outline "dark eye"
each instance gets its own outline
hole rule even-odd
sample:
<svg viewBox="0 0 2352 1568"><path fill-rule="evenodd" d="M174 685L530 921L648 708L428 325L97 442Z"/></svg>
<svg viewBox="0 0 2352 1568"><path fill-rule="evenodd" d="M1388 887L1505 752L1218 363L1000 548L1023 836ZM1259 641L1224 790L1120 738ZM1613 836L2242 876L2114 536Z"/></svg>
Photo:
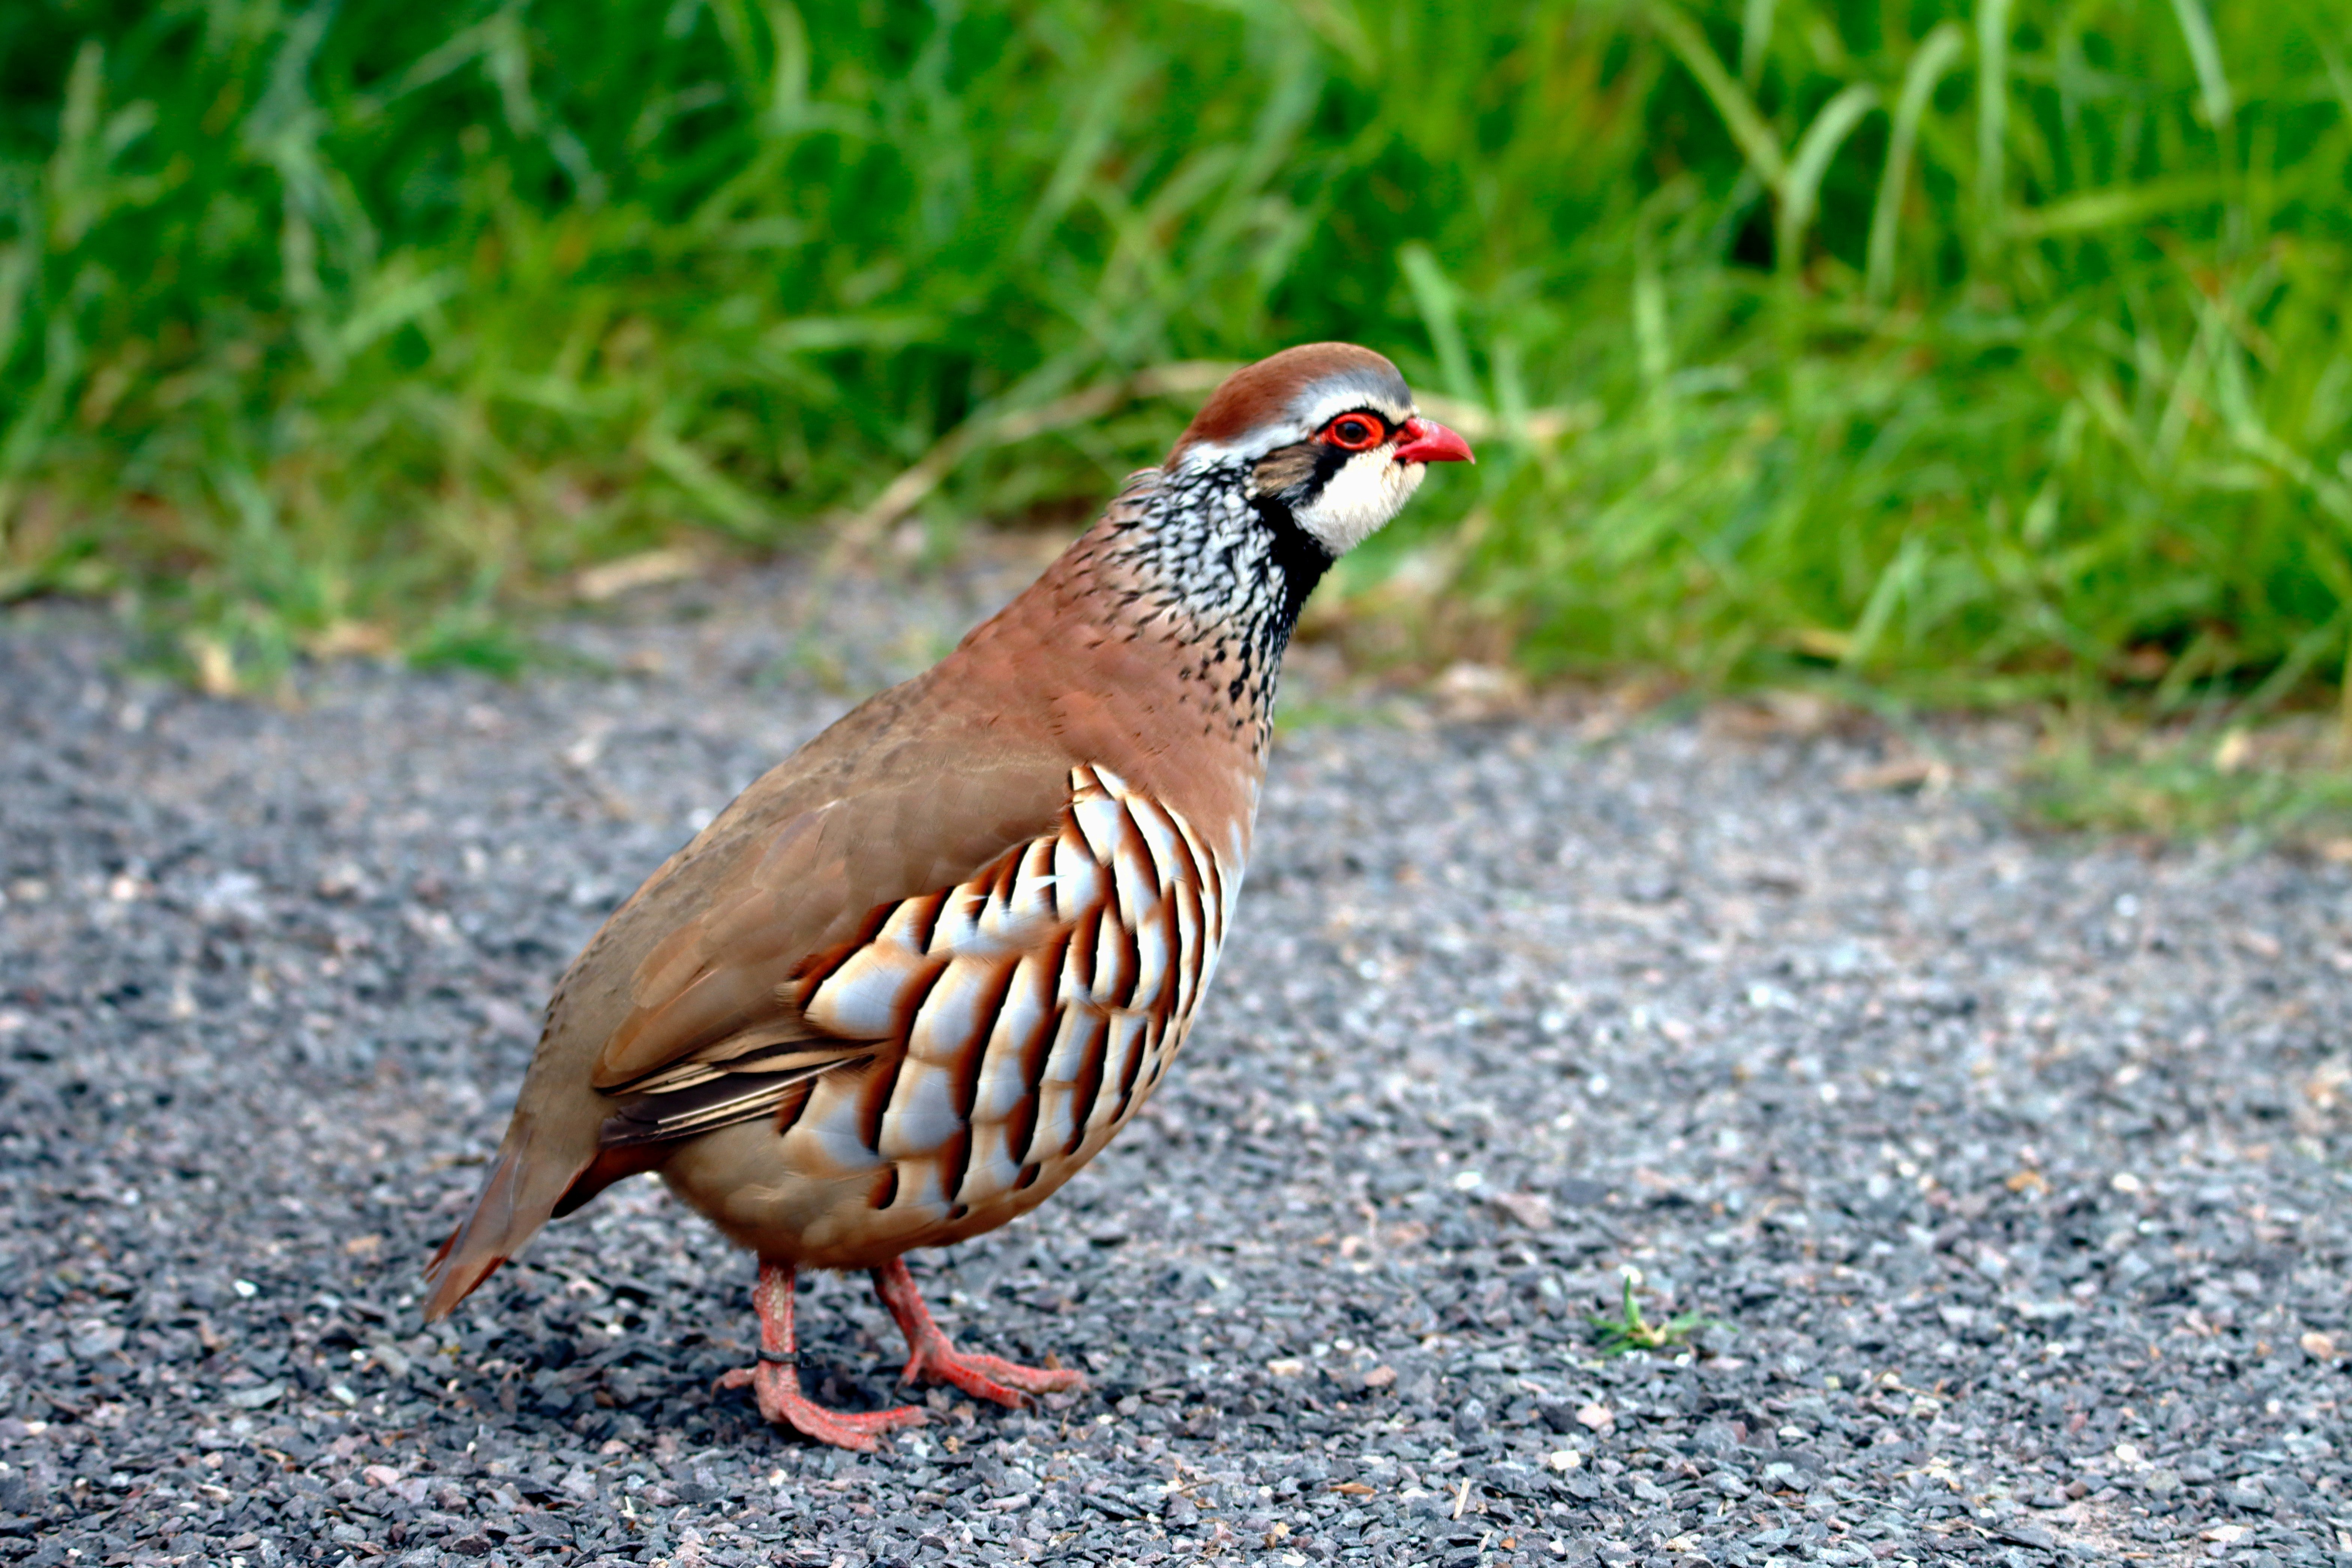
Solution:
<svg viewBox="0 0 2352 1568"><path fill-rule="evenodd" d="M1349 414L1335 419L1327 428L1326 437L1333 444L1346 450L1365 450L1377 445L1386 437L1385 427L1376 416L1360 414Z"/></svg>

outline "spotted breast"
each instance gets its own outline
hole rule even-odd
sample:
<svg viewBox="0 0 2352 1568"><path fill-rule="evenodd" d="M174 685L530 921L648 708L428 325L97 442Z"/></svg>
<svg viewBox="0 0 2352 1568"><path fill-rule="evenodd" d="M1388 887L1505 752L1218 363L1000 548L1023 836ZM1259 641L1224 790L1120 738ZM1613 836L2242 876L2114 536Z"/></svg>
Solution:
<svg viewBox="0 0 2352 1568"><path fill-rule="evenodd" d="M1072 768L1069 804L1055 832L1013 847L965 882L873 911L868 932L812 958L791 985L808 1032L856 1048L803 1039L725 1065L734 1071L678 1074L633 1086L643 1096L607 1126L607 1143L667 1142L709 1128L718 1134L688 1148L666 1172L674 1183L694 1185L704 1163L725 1164L752 1097L774 1106L753 1130L781 1179L735 1186L711 1218L746 1246L789 1249L806 1266L851 1268L989 1230L1041 1202L1102 1149L1144 1102L1181 1047L1214 968L1242 868L1218 857L1185 818L1101 765Z"/></svg>

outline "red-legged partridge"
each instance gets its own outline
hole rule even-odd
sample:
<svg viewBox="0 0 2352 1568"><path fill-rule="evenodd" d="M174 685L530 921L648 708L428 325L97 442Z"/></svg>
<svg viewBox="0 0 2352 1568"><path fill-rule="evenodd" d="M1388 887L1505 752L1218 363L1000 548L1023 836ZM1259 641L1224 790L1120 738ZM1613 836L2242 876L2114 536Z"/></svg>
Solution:
<svg viewBox="0 0 2352 1568"><path fill-rule="evenodd" d="M1029 588L929 672L866 701L745 791L611 917L558 984L513 1118L473 1210L433 1259L428 1318L443 1317L540 1228L625 1176L650 1170L760 1261L758 1362L726 1381L751 1386L766 1418L851 1448L923 1418L917 1407L847 1415L813 1405L800 1391L791 1300L798 1268L866 1269L910 1343L907 1370L1001 1402L1081 1385L1081 1375L955 1350L926 1312L902 1257L991 1230L1038 1205L1104 1147L1147 1098L1180 1049L1215 967L1248 856L1282 657L1304 598L1333 561L1392 519L1434 462L1471 459L1461 437L1416 414L1408 386L1386 358L1358 346L1330 342L1290 349L1235 374L1215 392L1160 467L1136 473L1100 519Z"/></svg>

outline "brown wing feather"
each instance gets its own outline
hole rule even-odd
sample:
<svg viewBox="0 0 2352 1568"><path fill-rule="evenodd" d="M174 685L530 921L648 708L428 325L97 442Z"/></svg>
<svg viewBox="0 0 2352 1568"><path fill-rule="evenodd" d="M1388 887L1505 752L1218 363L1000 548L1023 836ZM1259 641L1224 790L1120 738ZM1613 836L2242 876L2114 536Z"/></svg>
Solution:
<svg viewBox="0 0 2352 1568"><path fill-rule="evenodd" d="M615 1149L664 1143L741 1121L778 1115L803 1094L811 1079L834 1069L857 1067L872 1058L870 1053L837 1055L822 1062L803 1064L781 1071L729 1073L636 1099L605 1121L599 1139L604 1148Z"/></svg>
<svg viewBox="0 0 2352 1568"><path fill-rule="evenodd" d="M950 725L908 710L916 695L902 687L876 699L753 786L619 909L560 982L516 1113L480 1197L429 1267L428 1318L443 1316L563 1206L567 1211L617 1176L653 1167L659 1147L737 1118L712 1115L718 1103L756 1117L789 1108L793 1084L876 1057L878 1046L812 1027L801 1015L799 977L814 957L856 943L903 900L951 887L1052 827L1069 800L1068 757L1056 742L989 724ZM703 1093L709 1103L654 1110L604 1137L606 1123L650 1088ZM782 1049L804 1051L789 1078L739 1095L725 1083ZM898 727L928 718L913 734Z"/></svg>
<svg viewBox="0 0 2352 1568"><path fill-rule="evenodd" d="M591 1076L595 1088L613 1090L680 1060L716 1060L752 1045L828 1035L800 1021L796 983L815 955L868 936L872 925L907 900L955 886L1018 844L1047 832L1067 799L1066 763L1046 780L1013 773L973 778L925 759L903 764L931 777L928 786L903 785L827 801L782 823L744 871L707 894L635 967L627 994L629 1009L603 1044ZM658 891L688 892L686 879L674 878Z"/></svg>

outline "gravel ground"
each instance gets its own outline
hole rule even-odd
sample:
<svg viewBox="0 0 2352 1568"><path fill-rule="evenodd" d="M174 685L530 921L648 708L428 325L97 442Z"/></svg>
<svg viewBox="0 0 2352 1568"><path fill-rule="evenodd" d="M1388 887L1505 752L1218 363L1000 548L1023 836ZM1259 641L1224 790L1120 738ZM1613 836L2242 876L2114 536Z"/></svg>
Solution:
<svg viewBox="0 0 2352 1568"><path fill-rule="evenodd" d="M783 571L667 594L562 630L578 664L521 683L339 667L285 708L211 701L126 674L122 638L91 614L37 606L0 619L0 1559L53 1563L2352 1563L2346 1413L2352 1135L2352 868L2034 836L2008 823L1964 765L1944 788L1879 731L1743 708L1643 725L1604 705L1468 719L1397 699L1285 735L1265 798L1259 859L1205 1023L1153 1109L1039 1215L917 1268L965 1344L1086 1366L1092 1391L1025 1414L933 1395L934 1425L871 1458L817 1449L763 1427L744 1394L709 1391L753 1343L749 1261L642 1181L555 1226L444 1326L417 1320L418 1267L468 1198L520 1077L548 983L612 906L731 792L877 683L923 663L1011 580L1002 572L917 590L838 584L812 616ZM820 1280L802 1319L821 1397L856 1408L894 1399L897 1338L860 1280ZM1648 1320L1704 1314L1687 1343L1605 1357L1590 1321L1632 1278ZM1947 731L1962 762L1998 748L1996 732Z"/></svg>

